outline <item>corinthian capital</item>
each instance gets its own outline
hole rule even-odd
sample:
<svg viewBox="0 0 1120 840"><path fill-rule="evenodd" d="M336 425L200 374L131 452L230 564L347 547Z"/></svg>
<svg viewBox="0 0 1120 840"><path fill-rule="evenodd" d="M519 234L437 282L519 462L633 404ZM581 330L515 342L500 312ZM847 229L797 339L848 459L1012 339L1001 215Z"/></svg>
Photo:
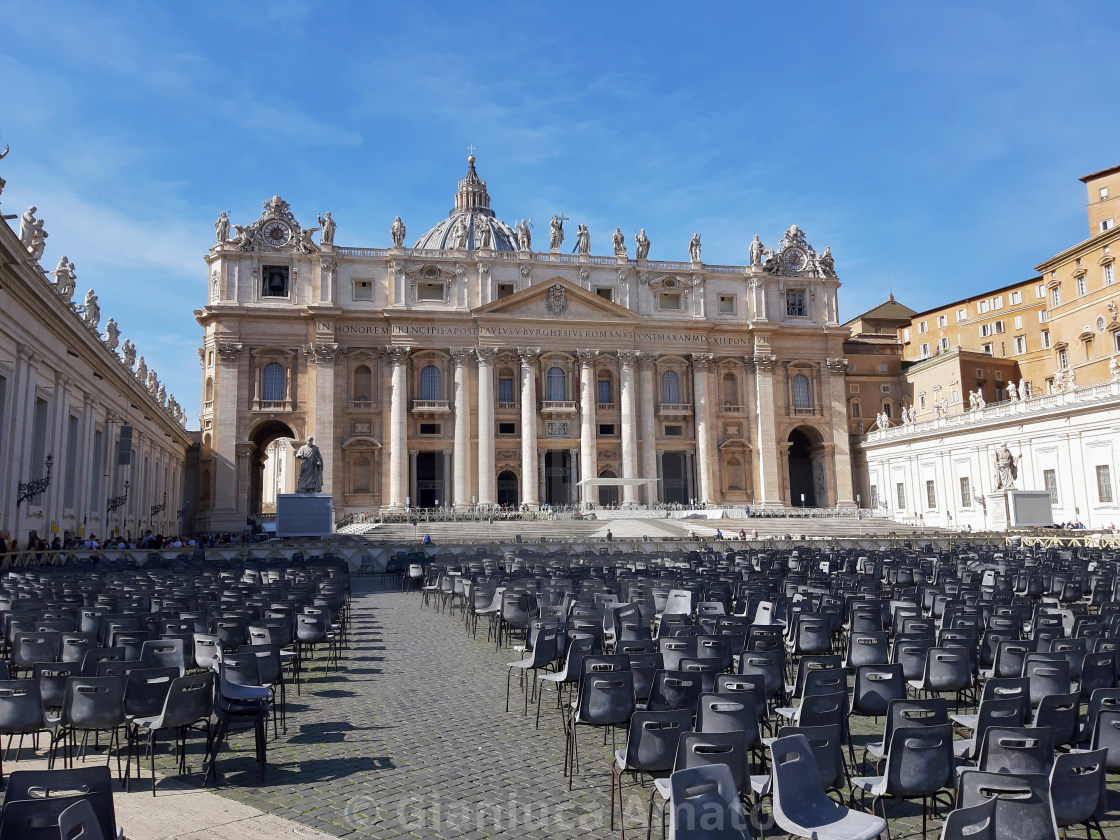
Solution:
<svg viewBox="0 0 1120 840"><path fill-rule="evenodd" d="M706 371L712 368L715 357L713 353L693 353L691 357L694 370L699 371Z"/></svg>
<svg viewBox="0 0 1120 840"><path fill-rule="evenodd" d="M641 357L640 351L632 350L619 350L617 354L620 368L623 369L631 369L633 366Z"/></svg>
<svg viewBox="0 0 1120 840"><path fill-rule="evenodd" d="M473 348L451 348L450 354L456 367L466 365L475 352Z"/></svg>
<svg viewBox="0 0 1120 840"><path fill-rule="evenodd" d="M479 365L492 365L497 355L497 348L487 347L479 347L474 350L478 359Z"/></svg>
<svg viewBox="0 0 1120 840"><path fill-rule="evenodd" d="M758 372L772 374L774 371L777 363L777 359L776 355L766 354L756 354L754 357L754 362Z"/></svg>
<svg viewBox="0 0 1120 840"><path fill-rule="evenodd" d="M848 359L844 358L838 358L834 359L827 359L826 364L828 371L831 376L845 376L847 372L849 363Z"/></svg>
<svg viewBox="0 0 1120 840"><path fill-rule="evenodd" d="M541 354L542 350L538 347L520 347L516 349L523 365L530 366L536 362Z"/></svg>
<svg viewBox="0 0 1120 840"><path fill-rule="evenodd" d="M242 349L241 343L221 342L216 347L221 361L226 362L236 362L240 356Z"/></svg>
<svg viewBox="0 0 1120 840"><path fill-rule="evenodd" d="M384 358L393 366L405 364L410 356L411 348L407 346L390 345L383 349Z"/></svg>
<svg viewBox="0 0 1120 840"><path fill-rule="evenodd" d="M593 364L601 352L597 349L578 349L575 354L581 366L586 367L593 365Z"/></svg>

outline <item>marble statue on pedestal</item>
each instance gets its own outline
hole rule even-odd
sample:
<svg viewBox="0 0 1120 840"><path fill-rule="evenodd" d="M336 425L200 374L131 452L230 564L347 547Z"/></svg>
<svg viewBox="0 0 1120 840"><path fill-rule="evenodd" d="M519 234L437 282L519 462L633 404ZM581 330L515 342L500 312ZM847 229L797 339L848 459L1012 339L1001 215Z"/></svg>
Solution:
<svg viewBox="0 0 1120 840"><path fill-rule="evenodd" d="M1030 395L1030 385L1028 381L1024 379L1021 379L1018 386L1019 395L1021 400L1027 400Z"/></svg>
<svg viewBox="0 0 1120 840"><path fill-rule="evenodd" d="M1111 381L1115 382L1120 381L1120 356L1114 355L1109 359L1109 370Z"/></svg>
<svg viewBox="0 0 1120 840"><path fill-rule="evenodd" d="M330 211L327 211L325 216L318 216L318 221L321 227L321 245L333 245L336 228L336 223L331 217Z"/></svg>
<svg viewBox="0 0 1120 840"><path fill-rule="evenodd" d="M295 453L295 457L301 462L296 491L298 493L318 493L322 491L323 483L323 460L319 449L314 443L314 438L309 436L305 444Z"/></svg>
<svg viewBox="0 0 1120 840"><path fill-rule="evenodd" d="M148 373L147 363L141 354L136 362L135 375L137 380L142 384L146 384Z"/></svg>
<svg viewBox="0 0 1120 840"><path fill-rule="evenodd" d="M489 250L491 246L492 233L489 224L483 219L478 225L476 230L477 250Z"/></svg>
<svg viewBox="0 0 1120 840"><path fill-rule="evenodd" d="M615 255L625 257L626 255L626 249L625 238L619 227L617 227L612 237L612 242Z"/></svg>
<svg viewBox="0 0 1120 840"><path fill-rule="evenodd" d="M995 453L996 490L1008 490L1015 489L1015 480L1017 476L1017 467L1015 459L1007 444L1003 443Z"/></svg>
<svg viewBox="0 0 1120 840"><path fill-rule="evenodd" d="M568 218L562 214L553 216L550 222L550 250L555 251L559 249L563 242L564 238L563 221Z"/></svg>
<svg viewBox="0 0 1120 840"><path fill-rule="evenodd" d="M836 275L834 263L834 259L831 253L830 246L826 246L825 251L818 257L818 265L821 275L825 277L835 277Z"/></svg>
<svg viewBox="0 0 1120 840"><path fill-rule="evenodd" d="M55 281L55 290L66 302L71 303L76 284L75 266L72 262L68 262L68 258L64 255L60 259L54 271Z"/></svg>
<svg viewBox="0 0 1120 840"><path fill-rule="evenodd" d="M689 250L690 260L693 262L701 262L701 239L699 233L694 233L689 244Z"/></svg>
<svg viewBox="0 0 1120 840"><path fill-rule="evenodd" d="M35 214L37 207L31 205L21 216L19 237L24 246L30 249L33 239L36 221Z"/></svg>
<svg viewBox="0 0 1120 840"><path fill-rule="evenodd" d="M749 246L750 266L759 266L762 264L765 248L758 235L756 234Z"/></svg>
<svg viewBox="0 0 1120 840"><path fill-rule="evenodd" d="M223 210L215 223L215 231L217 244L221 245L226 243L229 237L230 225L227 212Z"/></svg>
<svg viewBox="0 0 1120 840"><path fill-rule="evenodd" d="M576 252L581 255L589 255L590 251L590 242L589 231L585 224L580 224L578 230L577 235Z"/></svg>
<svg viewBox="0 0 1120 840"><path fill-rule="evenodd" d="M136 361L136 349L134 343L130 339L125 339L121 348L121 355L122 363L131 371Z"/></svg>
<svg viewBox="0 0 1120 840"><path fill-rule="evenodd" d="M110 317L106 324L106 333L103 340L107 347L112 351L117 350L119 339L119 328L114 318Z"/></svg>
<svg viewBox="0 0 1120 840"><path fill-rule="evenodd" d="M517 226L519 250L525 252L531 251L531 239L530 222L522 218Z"/></svg>
<svg viewBox="0 0 1120 840"><path fill-rule="evenodd" d="M83 313L82 317L86 324L92 328L97 328L100 320L100 310L97 296L92 288L86 294L84 302Z"/></svg>
<svg viewBox="0 0 1120 840"><path fill-rule="evenodd" d="M40 260L45 251L46 243L45 241L49 235L44 229L44 221L41 219L36 219L33 225L33 233L29 251L34 260Z"/></svg>
<svg viewBox="0 0 1120 840"><path fill-rule="evenodd" d="M390 232L394 248L399 248L403 247L406 234L406 227L400 216L396 216L394 221L391 226Z"/></svg>
<svg viewBox="0 0 1120 840"><path fill-rule="evenodd" d="M636 245L636 259L641 260L647 259L650 248L650 241L647 236L644 227L639 233L635 235Z"/></svg>
<svg viewBox="0 0 1120 840"><path fill-rule="evenodd" d="M1016 384L1013 380L1008 382L1006 390L1007 390L1008 399L1013 402L1019 402L1019 392Z"/></svg>

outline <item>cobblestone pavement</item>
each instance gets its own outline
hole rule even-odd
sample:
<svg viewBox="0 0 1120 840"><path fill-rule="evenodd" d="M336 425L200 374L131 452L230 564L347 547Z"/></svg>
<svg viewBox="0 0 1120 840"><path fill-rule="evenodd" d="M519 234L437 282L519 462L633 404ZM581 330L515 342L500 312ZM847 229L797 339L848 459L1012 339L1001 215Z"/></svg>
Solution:
<svg viewBox="0 0 1120 840"><path fill-rule="evenodd" d="M510 712L504 712L505 664L518 657L507 648L497 652L482 626L477 640L464 633L462 618L421 608L419 594L375 590L368 579L355 578L351 636L338 673L325 680L314 662L299 697L290 686L288 732L269 742L268 769L263 782L253 765L252 734L234 736L219 756L218 767L223 776L219 794L337 836L481 838L500 835L527 838L603 838L611 836L609 749L598 732L581 731L581 771L570 794L562 773L563 733L559 715L548 693L540 730L534 729L533 712L523 718L515 677ZM891 803L888 808L893 838L921 835L919 803ZM627 830L643 837L649 788L626 781ZM1105 824L1106 836L1120 837L1120 784L1110 783L1110 821ZM857 744L880 730L881 721L854 726ZM930 836L939 836L940 821L931 821Z"/></svg>

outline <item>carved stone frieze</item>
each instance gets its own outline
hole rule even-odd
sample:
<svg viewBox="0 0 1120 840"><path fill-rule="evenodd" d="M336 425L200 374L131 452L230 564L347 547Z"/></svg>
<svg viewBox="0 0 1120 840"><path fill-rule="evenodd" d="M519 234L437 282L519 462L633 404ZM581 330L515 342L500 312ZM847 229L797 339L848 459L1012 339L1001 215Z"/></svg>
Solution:
<svg viewBox="0 0 1120 840"><path fill-rule="evenodd" d="M845 358L826 359L826 366L831 376L845 376L848 370L849 361Z"/></svg>

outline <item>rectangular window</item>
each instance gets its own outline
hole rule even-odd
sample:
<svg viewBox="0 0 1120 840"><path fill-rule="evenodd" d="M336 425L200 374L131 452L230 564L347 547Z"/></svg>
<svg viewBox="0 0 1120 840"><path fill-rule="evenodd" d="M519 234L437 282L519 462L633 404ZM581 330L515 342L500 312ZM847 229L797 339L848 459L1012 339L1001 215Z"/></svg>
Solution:
<svg viewBox="0 0 1120 840"><path fill-rule="evenodd" d="M512 422L500 422L498 425L498 434L503 435L516 435L516 423Z"/></svg>
<svg viewBox="0 0 1120 840"><path fill-rule="evenodd" d="M893 387L889 384L880 384L880 393L891 393Z"/></svg>
<svg viewBox="0 0 1120 840"><path fill-rule="evenodd" d="M984 377L984 372L982 368L976 368L975 371L976 378L981 381Z"/></svg>
<svg viewBox="0 0 1120 840"><path fill-rule="evenodd" d="M262 266L262 297L279 297L286 298L289 294L289 266L269 266Z"/></svg>
<svg viewBox="0 0 1120 840"><path fill-rule="evenodd" d="M1066 348L1058 349L1058 355L1057 359L1058 363L1058 368L1065 371L1068 367L1068 354Z"/></svg>
<svg viewBox="0 0 1120 840"><path fill-rule="evenodd" d="M989 311L990 305L990 301L986 300L978 301L978 310L979 314L985 314Z"/></svg>
<svg viewBox="0 0 1120 840"><path fill-rule="evenodd" d="M1057 307L1061 305L1061 299L1060 286L1055 286L1052 291L1051 297L1052 301L1052 306Z"/></svg>
<svg viewBox="0 0 1120 840"><path fill-rule="evenodd" d="M659 297L659 308L663 311L680 311L682 307L682 299L680 293L661 293Z"/></svg>
<svg viewBox="0 0 1120 840"><path fill-rule="evenodd" d="M1026 352L1026 340L1025 336L1016 336L1014 340L1014 352L1017 354L1022 354Z"/></svg>
<svg viewBox="0 0 1120 840"><path fill-rule="evenodd" d="M615 429L615 424L599 424L599 436L613 436L616 434Z"/></svg>
<svg viewBox="0 0 1120 840"><path fill-rule="evenodd" d="M1107 263L1103 269L1103 277L1105 285L1112 285L1115 281L1114 263Z"/></svg>
<svg viewBox="0 0 1120 840"><path fill-rule="evenodd" d="M948 337L943 337L939 339L939 350L944 352L948 351L950 346Z"/></svg>
<svg viewBox="0 0 1120 840"><path fill-rule="evenodd" d="M498 403L514 403L514 381L510 378L500 378L498 381Z"/></svg>
<svg viewBox="0 0 1120 840"><path fill-rule="evenodd" d="M510 283L499 283L497 289L497 299L501 299L509 297L514 294L514 284Z"/></svg>
<svg viewBox="0 0 1120 840"><path fill-rule="evenodd" d="M1114 218L1108 218L1100 221L1099 225L1100 227L1100 232L1104 232L1110 230L1114 225Z"/></svg>
<svg viewBox="0 0 1120 840"><path fill-rule="evenodd" d="M967 319L967 309L959 309L956 313L956 320L959 322L963 321Z"/></svg>
<svg viewBox="0 0 1120 840"><path fill-rule="evenodd" d="M861 418L861 405L859 401L851 401L851 416L854 418Z"/></svg>
<svg viewBox="0 0 1120 840"><path fill-rule="evenodd" d="M1000 296L996 296L992 301L992 309L994 310L999 309L1003 307L1003 299L1002 295Z"/></svg>
<svg viewBox="0 0 1120 840"><path fill-rule="evenodd" d="M803 317L807 314L804 289L789 289L786 294L787 316Z"/></svg>
<svg viewBox="0 0 1120 840"><path fill-rule="evenodd" d="M1023 301L1023 296L1021 291L1015 291L1010 293L1010 303L1014 305L1017 304L1021 304Z"/></svg>
<svg viewBox="0 0 1120 840"><path fill-rule="evenodd" d="M608 404L612 402L611 396L611 384L610 380L599 380L597 384L598 388L597 397L597 402L600 404Z"/></svg>
<svg viewBox="0 0 1120 840"><path fill-rule="evenodd" d="M1056 470L1052 469L1045 469L1043 472L1044 486L1050 497L1051 504L1055 506L1059 504L1058 486L1056 476Z"/></svg>
<svg viewBox="0 0 1120 840"><path fill-rule="evenodd" d="M1077 292L1079 296L1083 296L1087 294L1088 290L1086 277L1084 275L1077 278Z"/></svg>
<svg viewBox="0 0 1120 840"><path fill-rule="evenodd" d="M960 485L960 503L962 508L970 508L972 505L972 501L970 483L970 479L967 477L960 477L959 481Z"/></svg>
<svg viewBox="0 0 1120 840"><path fill-rule="evenodd" d="M1107 186L1099 188L1099 197L1101 201L1106 201L1109 197L1109 191Z"/></svg>
<svg viewBox="0 0 1120 840"><path fill-rule="evenodd" d="M1015 316L1013 321L1015 329L1022 329L1022 323L1023 325L1022 316Z"/></svg>
<svg viewBox="0 0 1120 840"><path fill-rule="evenodd" d="M935 480L926 480L925 484L927 509L936 509L937 506Z"/></svg>
<svg viewBox="0 0 1120 840"><path fill-rule="evenodd" d="M719 314L724 315L735 315L735 295L720 295L718 304Z"/></svg>
<svg viewBox="0 0 1120 840"><path fill-rule="evenodd" d="M1042 309L1044 310L1039 310L1039 323L1046 323L1049 321L1048 314L1048 310Z"/></svg>
<svg viewBox="0 0 1120 840"><path fill-rule="evenodd" d="M665 431L665 436L670 437L678 437L682 436L682 426L678 425L667 425L664 427Z"/></svg>
<svg viewBox="0 0 1120 840"><path fill-rule="evenodd" d="M1110 470L1109 465L1097 465L1095 468L1097 483L1098 501L1101 503L1113 503L1113 491L1111 483Z"/></svg>
<svg viewBox="0 0 1120 840"><path fill-rule="evenodd" d="M938 327L943 328L947 326L947 315L939 315L937 321Z"/></svg>
<svg viewBox="0 0 1120 840"><path fill-rule="evenodd" d="M1046 297L1046 293L1045 286L1041 284L1036 286L1036 299L1043 299Z"/></svg>
<svg viewBox="0 0 1120 840"><path fill-rule="evenodd" d="M920 357L923 358L930 356L930 345L927 343L922 343L919 348L920 352Z"/></svg>
<svg viewBox="0 0 1120 840"><path fill-rule="evenodd" d="M986 337L991 335L992 333L991 325L986 323L980 325L980 333L981 337Z"/></svg>
<svg viewBox="0 0 1120 840"><path fill-rule="evenodd" d="M981 352L991 355L993 354L993 343L986 343L981 345Z"/></svg>
<svg viewBox="0 0 1120 840"><path fill-rule="evenodd" d="M78 458L79 417L72 415L69 418L67 435L66 468L64 491L64 507L72 510L75 506L77 484Z"/></svg>
<svg viewBox="0 0 1120 840"><path fill-rule="evenodd" d="M903 482L898 482L896 485L896 495L897 507L901 510L905 509L906 505L905 492L905 488Z"/></svg>
<svg viewBox="0 0 1120 840"><path fill-rule="evenodd" d="M870 485L870 505L872 509L876 509L880 507L879 500L879 493L877 485Z"/></svg>
<svg viewBox="0 0 1120 840"><path fill-rule="evenodd" d="M609 287L596 287L596 294L603 299L613 302L613 289Z"/></svg>
<svg viewBox="0 0 1120 840"><path fill-rule="evenodd" d="M924 320L919 323L919 334L924 334L928 332L928 322Z"/></svg>
<svg viewBox="0 0 1120 840"><path fill-rule="evenodd" d="M353 300L363 300L368 301L373 299L373 286L371 280L363 280L355 279L353 282Z"/></svg>
<svg viewBox="0 0 1120 840"><path fill-rule="evenodd" d="M995 371L995 377L996 381L1002 381L1003 379L1003 371L999 370Z"/></svg>
<svg viewBox="0 0 1120 840"><path fill-rule="evenodd" d="M996 334L1003 334L1005 330L1004 329L1004 321L1000 320L993 323L993 332Z"/></svg>
<svg viewBox="0 0 1120 840"><path fill-rule="evenodd" d="M883 363L879 363L879 373L883 373L887 372L887 364Z"/></svg>
<svg viewBox="0 0 1120 840"><path fill-rule="evenodd" d="M103 446L103 431L97 428L94 435L94 442L90 489L90 505L93 510L100 510L100 493L102 476L101 472L103 467L102 462L104 457Z"/></svg>
<svg viewBox="0 0 1120 840"><path fill-rule="evenodd" d="M1051 345L1050 334L1049 330L1044 330L1040 332L1041 346L1044 348L1049 348Z"/></svg>
<svg viewBox="0 0 1120 840"><path fill-rule="evenodd" d="M36 479L45 476L46 443L48 431L49 411L49 405L47 401L37 397L34 406L31 457L31 478ZM39 504L42 497L40 493L31 499L32 504Z"/></svg>
<svg viewBox="0 0 1120 840"><path fill-rule="evenodd" d="M925 410L926 406L926 398L924 394L919 394L919 410Z"/></svg>
<svg viewBox="0 0 1120 840"><path fill-rule="evenodd" d="M441 434L441 424L431 423L421 423L419 426L419 431L421 435L437 435Z"/></svg>
<svg viewBox="0 0 1120 840"><path fill-rule="evenodd" d="M910 328L904 328L903 333L903 343L910 343Z"/></svg>
<svg viewBox="0 0 1120 840"><path fill-rule="evenodd" d="M446 285L442 282L419 282L416 287L417 300L421 302L443 302L445 298L445 291Z"/></svg>

